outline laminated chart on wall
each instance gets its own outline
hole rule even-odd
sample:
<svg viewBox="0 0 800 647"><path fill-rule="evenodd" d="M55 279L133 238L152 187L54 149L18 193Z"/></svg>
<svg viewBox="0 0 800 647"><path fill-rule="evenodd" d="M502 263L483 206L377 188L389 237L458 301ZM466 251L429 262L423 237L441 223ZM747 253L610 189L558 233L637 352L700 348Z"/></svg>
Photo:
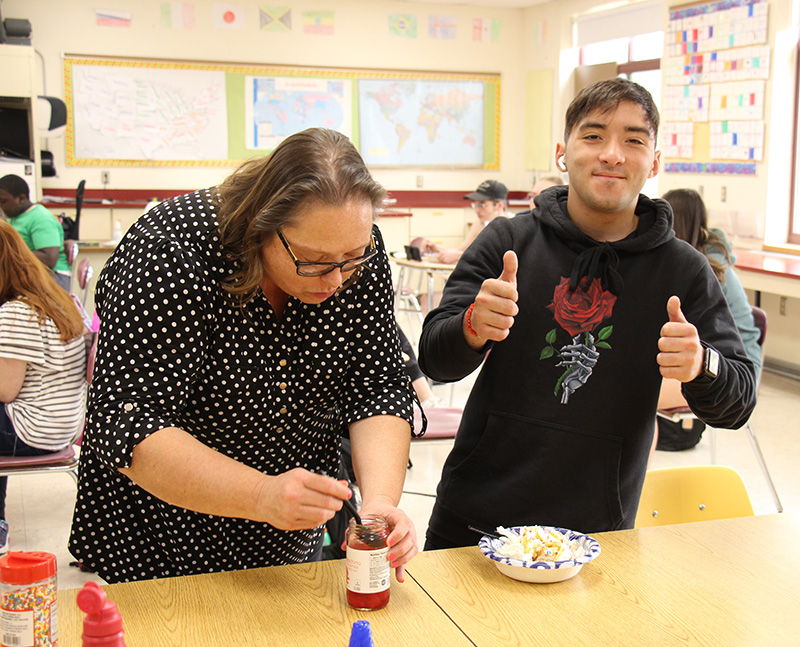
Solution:
<svg viewBox="0 0 800 647"><path fill-rule="evenodd" d="M662 112L664 123L662 130L663 157L691 161L665 164L666 172L701 172L755 174L755 163L763 158L765 127L764 123L765 81L769 78L771 58L768 37L768 3L764 0L722 0L722 1L670 8L662 66L665 82ZM716 160L751 160L752 163L719 164Z"/></svg>
<svg viewBox="0 0 800 647"><path fill-rule="evenodd" d="M500 74L481 73L440 73L167 61L147 59L111 59L66 55L64 59L65 100L68 110L66 140L67 164L78 166L233 166L254 155L270 153L284 138L313 126L339 130L353 141L369 166L423 168L500 168Z"/></svg>
<svg viewBox="0 0 800 647"><path fill-rule="evenodd" d="M732 159L761 161L763 157L764 121L715 121L710 124L710 131L711 159Z"/></svg>
<svg viewBox="0 0 800 647"><path fill-rule="evenodd" d="M709 121L736 120L762 120L764 115L765 81L746 81L740 82L712 84L709 111Z"/></svg>

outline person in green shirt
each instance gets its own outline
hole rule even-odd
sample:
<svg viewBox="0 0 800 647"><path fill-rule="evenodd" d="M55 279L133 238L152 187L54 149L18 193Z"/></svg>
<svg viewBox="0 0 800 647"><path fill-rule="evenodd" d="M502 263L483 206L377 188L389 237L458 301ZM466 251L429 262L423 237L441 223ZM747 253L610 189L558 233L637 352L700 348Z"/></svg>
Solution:
<svg viewBox="0 0 800 647"><path fill-rule="evenodd" d="M71 287L71 269L64 250L64 232L61 224L55 215L42 205L31 203L28 182L16 175L10 174L0 178L0 207L12 226L16 229L35 256L51 270L57 283L69 293Z"/></svg>

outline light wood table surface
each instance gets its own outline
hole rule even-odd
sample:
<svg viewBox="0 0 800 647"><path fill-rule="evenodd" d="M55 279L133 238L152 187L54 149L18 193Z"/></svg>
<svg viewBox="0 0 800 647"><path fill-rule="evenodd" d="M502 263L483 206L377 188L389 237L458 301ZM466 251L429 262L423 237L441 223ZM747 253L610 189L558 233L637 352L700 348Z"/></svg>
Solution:
<svg viewBox="0 0 800 647"><path fill-rule="evenodd" d="M458 647L473 645L410 577L402 585L393 580L389 605L381 611L361 612L348 608L346 601L344 560L331 561L110 585L104 587L108 597L117 603L123 618L126 647L218 647L268 645L278 647L347 647L353 623L357 620L369 620L376 646L399 647L405 645L437 645ZM84 614L77 607L76 598L79 588L58 592L59 643L66 647L79 646Z"/></svg>
<svg viewBox="0 0 800 647"><path fill-rule="evenodd" d="M724 647L774 645L800 645L800 552L796 546L800 531L800 514L770 515L593 534L601 545L601 555L568 581L550 584L529 584L507 578L475 547L420 553L409 565L409 573L478 647L553 645L607 645L620 646L719 645Z"/></svg>

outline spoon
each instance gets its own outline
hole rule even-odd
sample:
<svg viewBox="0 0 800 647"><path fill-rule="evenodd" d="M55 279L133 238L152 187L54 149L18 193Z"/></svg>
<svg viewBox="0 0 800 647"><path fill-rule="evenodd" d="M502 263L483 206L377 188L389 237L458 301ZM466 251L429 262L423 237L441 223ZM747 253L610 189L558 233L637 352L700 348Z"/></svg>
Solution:
<svg viewBox="0 0 800 647"><path fill-rule="evenodd" d="M477 528L469 524L468 529L479 534L491 537L497 539L503 538L503 536L494 531L486 530Z"/></svg>
<svg viewBox="0 0 800 647"><path fill-rule="evenodd" d="M358 525L363 525L361 518L359 514L354 505L350 499L346 499L342 502L344 506L353 517Z"/></svg>

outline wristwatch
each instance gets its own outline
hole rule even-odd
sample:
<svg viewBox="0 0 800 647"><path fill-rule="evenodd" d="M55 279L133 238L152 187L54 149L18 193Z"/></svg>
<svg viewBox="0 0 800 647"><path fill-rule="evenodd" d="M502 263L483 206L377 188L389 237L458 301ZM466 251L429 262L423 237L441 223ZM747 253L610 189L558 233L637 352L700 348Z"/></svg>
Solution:
<svg viewBox="0 0 800 647"><path fill-rule="evenodd" d="M696 379L695 381L706 384L712 382L717 376L719 371L720 357L719 353L714 349L708 346L704 346L703 369L701 373Z"/></svg>

